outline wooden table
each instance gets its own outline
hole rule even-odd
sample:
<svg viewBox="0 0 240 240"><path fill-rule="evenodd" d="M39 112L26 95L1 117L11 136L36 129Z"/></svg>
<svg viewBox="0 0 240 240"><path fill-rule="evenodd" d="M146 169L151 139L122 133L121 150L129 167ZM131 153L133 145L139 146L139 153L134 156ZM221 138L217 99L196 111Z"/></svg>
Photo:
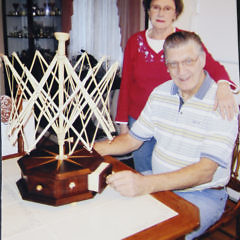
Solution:
<svg viewBox="0 0 240 240"><path fill-rule="evenodd" d="M142 231L127 238L127 240L157 240L184 239L184 236L199 226L199 212L198 208L191 203L180 197L174 193L170 191L166 191L162 192L158 192L151 195L169 207L178 212L178 215L170 219L163 222L152 227ZM132 170L131 168L121 162L110 156L104 157L105 161L113 164L113 171Z"/></svg>
<svg viewBox="0 0 240 240"><path fill-rule="evenodd" d="M125 198L109 187L101 194L98 194L92 199L58 207L49 206L37 203L22 200L17 188L16 183L20 176L20 169L17 164L17 159L12 159L3 161L2 166L2 233L3 239L10 240L25 240L32 239L33 235L36 240L46 239L51 240L59 239L60 240L68 239L75 240L82 239L93 240L97 239L118 240L122 239L133 240L157 240L184 239L185 235L195 229L199 224L199 215L198 208L170 191L160 192L152 194L153 198L147 195L141 197L152 201L147 201L139 206L132 205L138 203L138 198ZM163 204L177 213L166 220L161 220L158 212L159 208L154 208L155 204ZM105 161L111 163L115 172L123 170L134 170L123 163L110 156L105 156ZM154 216L155 217L154 224L146 225L141 224ZM129 226L138 227L137 230L130 231L126 221L131 220ZM120 235L115 232L120 230ZM157 198L160 202L154 200ZM129 229L126 235L126 229ZM126 216L125 220L122 215ZM147 227L139 227L139 225ZM91 237L88 237L90 233Z"/></svg>

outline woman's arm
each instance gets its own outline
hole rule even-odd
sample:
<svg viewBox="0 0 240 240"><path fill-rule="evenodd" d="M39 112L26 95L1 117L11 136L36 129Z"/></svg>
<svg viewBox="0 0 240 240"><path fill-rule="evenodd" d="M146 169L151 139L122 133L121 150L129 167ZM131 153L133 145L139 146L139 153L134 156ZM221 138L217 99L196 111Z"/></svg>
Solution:
<svg viewBox="0 0 240 240"><path fill-rule="evenodd" d="M236 113L238 112L238 107L232 92L231 88L235 90L236 86L230 79L230 78L223 65L222 65L217 61L213 59L212 55L208 52L207 48L203 45L206 55L206 62L205 69L210 75L218 84L218 88L216 96L215 107L215 111L218 107L219 109L222 117L231 120L235 114Z"/></svg>
<svg viewBox="0 0 240 240"><path fill-rule="evenodd" d="M127 123L128 121L128 114L129 96L129 92L132 80L133 72L133 63L131 54L133 50L134 46L134 41L130 38L127 43L124 53L123 67L122 72L121 82L120 89L119 97L117 107L117 112L116 116L115 121L119 122L123 122Z"/></svg>
<svg viewBox="0 0 240 240"><path fill-rule="evenodd" d="M238 114L238 106L236 101L235 100L234 95L232 91L228 82L224 81L220 81L216 84L218 84L218 87L215 100L215 109L216 111L218 107L220 111L220 113L223 119L227 118L229 120L233 119L234 116L237 112Z"/></svg>
<svg viewBox="0 0 240 240"><path fill-rule="evenodd" d="M124 134L128 133L129 129L127 124L120 124L120 134Z"/></svg>

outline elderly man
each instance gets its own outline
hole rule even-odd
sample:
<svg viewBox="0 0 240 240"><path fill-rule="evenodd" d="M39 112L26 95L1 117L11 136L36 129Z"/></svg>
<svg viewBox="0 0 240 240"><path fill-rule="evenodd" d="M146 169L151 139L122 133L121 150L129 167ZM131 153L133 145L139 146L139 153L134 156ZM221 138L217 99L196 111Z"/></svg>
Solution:
<svg viewBox="0 0 240 240"><path fill-rule="evenodd" d="M111 142L106 141L95 143L95 149L102 155L118 155L130 152L140 147L143 142L154 136L157 142L153 151L152 160L152 166L153 172L149 175L124 171L113 174L107 178L107 183L117 191L126 196L134 196L167 190L172 190L179 195L198 206L200 210L200 228L186 236L186 239L193 239L201 234L221 216L227 199L227 194L224 187L229 180L232 150L237 133L237 116L231 121L223 120L218 111L214 111L214 102L217 86L208 73L203 70L206 60L201 41L196 34L188 32L175 32L166 39L164 45L165 61L172 79L154 89L147 102L140 116L128 134L118 136Z"/></svg>

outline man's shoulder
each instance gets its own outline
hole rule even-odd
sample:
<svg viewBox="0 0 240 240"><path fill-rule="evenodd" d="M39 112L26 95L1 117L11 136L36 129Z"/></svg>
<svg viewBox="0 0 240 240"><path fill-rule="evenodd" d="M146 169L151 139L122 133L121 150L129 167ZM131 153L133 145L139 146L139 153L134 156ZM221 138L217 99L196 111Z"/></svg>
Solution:
<svg viewBox="0 0 240 240"><path fill-rule="evenodd" d="M171 90L173 86L173 80L169 80L161 84L154 88L153 93L160 93L165 92L170 93Z"/></svg>

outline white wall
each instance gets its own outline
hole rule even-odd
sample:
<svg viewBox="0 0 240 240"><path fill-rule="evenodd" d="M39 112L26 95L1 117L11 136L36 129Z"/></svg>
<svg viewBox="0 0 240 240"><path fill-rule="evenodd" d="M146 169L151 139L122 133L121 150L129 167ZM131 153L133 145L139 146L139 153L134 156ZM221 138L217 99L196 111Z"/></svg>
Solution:
<svg viewBox="0 0 240 240"><path fill-rule="evenodd" d="M239 71L238 48L237 16L237 0L184 0L185 9L182 15L181 15L175 25L184 29L193 31L199 34L202 40L213 57L224 65L228 72L232 81L234 81L239 87Z"/></svg>

